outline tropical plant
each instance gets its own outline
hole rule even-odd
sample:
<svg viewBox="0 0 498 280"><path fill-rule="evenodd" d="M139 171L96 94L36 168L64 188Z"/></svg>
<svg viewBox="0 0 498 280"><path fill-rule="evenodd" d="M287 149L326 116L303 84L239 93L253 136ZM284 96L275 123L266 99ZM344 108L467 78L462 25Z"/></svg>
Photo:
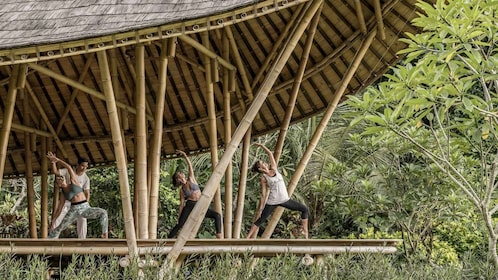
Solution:
<svg viewBox="0 0 498 280"><path fill-rule="evenodd" d="M498 142L496 105L498 101L497 91L498 87L498 51L496 47L498 37L497 2L484 0L452 1L438 1L434 5L424 2L417 4L424 12L413 23L424 30L421 34L407 34L408 38L403 40L408 46L402 53L408 54L405 63L394 68L388 80L368 89L361 98L351 97L349 103L364 114L352 122L355 124L365 119L371 124L364 134L377 136L378 141L395 138L397 142L410 142L418 151L412 155L429 162L433 168L444 172L448 179L464 193L480 217L485 227L488 240L488 255L498 270L497 240L498 236L498 223L493 217L498 209L497 182Z"/></svg>

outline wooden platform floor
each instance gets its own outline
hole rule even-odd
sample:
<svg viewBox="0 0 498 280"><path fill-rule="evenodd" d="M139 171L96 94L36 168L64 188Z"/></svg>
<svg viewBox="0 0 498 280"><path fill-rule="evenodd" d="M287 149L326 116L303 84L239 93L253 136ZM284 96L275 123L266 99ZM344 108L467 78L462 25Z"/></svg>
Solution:
<svg viewBox="0 0 498 280"><path fill-rule="evenodd" d="M273 256L286 253L318 255L348 253L364 253L362 252L389 254L396 252L396 245L400 243L401 239L281 239L195 239L187 241L181 254L218 254L227 253L244 254L248 253L257 256ZM16 255L25 255L36 254L50 256L57 256L78 254L79 255L107 255L124 256L128 254L128 247L126 239L8 239L0 239L0 253L12 253ZM172 239L157 239L153 240L137 240L137 245L140 255L164 255L169 253L176 240Z"/></svg>

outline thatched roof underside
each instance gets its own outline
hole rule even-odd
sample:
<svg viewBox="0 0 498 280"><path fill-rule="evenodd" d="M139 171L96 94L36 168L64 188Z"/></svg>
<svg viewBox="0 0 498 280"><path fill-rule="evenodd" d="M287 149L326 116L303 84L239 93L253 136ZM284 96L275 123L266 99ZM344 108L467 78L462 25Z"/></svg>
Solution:
<svg viewBox="0 0 498 280"><path fill-rule="evenodd" d="M176 51L169 57L161 152L165 158L173 154L177 148L196 153L210 148L208 102L204 63L206 54L217 57L211 60L218 78L213 85L218 145L224 145L224 129L235 130L279 53L284 47L294 43L287 41L295 28L302 20L301 16L309 1L276 0L268 1L193 1L77 1L39 1L5 0L0 7L0 118L8 103L9 79L15 64L28 63L25 88L17 95L9 141L4 176L23 176L26 169L25 158L26 144L33 150L32 165L35 174L40 171L41 141L46 136L53 140L49 148L63 155L73 164L79 156L88 157L92 164L108 164L116 161L105 100L99 97L104 91L96 52L104 50L117 65L117 72L112 76L116 100L121 104L120 115L128 161L134 160L135 114L129 108L135 108L136 74L136 46L143 43L145 47L145 89L149 136L153 129L153 118L159 85L159 63L162 41L166 39L175 40ZM292 116L292 123L304 120L325 110L366 37L374 30L380 29L346 90L345 94L355 94L376 80L392 65L399 61L398 51L405 46L397 40L407 32L415 33L419 31L409 23L416 15L415 0L328 0L324 2ZM256 136L278 129L282 123L309 32L305 33L295 47L252 125L252 133ZM224 61L235 68L230 94L231 128L225 127L223 111L223 72L222 53L229 44L229 58ZM50 72L66 77L66 81L30 67L30 63L35 63ZM207 51L201 48L203 34L208 34L209 44ZM224 46L222 37L230 32L234 40ZM83 85L84 89L71 84L68 80ZM94 90L93 95L86 92L88 88ZM27 134L32 136L30 141L25 141Z"/></svg>

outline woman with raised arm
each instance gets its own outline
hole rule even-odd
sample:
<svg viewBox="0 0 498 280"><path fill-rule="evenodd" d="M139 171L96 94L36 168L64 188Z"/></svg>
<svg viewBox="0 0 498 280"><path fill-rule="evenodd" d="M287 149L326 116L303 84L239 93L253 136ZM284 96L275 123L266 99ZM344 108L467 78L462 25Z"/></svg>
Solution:
<svg viewBox="0 0 498 280"><path fill-rule="evenodd" d="M201 198L201 192L195 177L192 164L186 153L180 150L176 152L185 159L188 167L188 179L184 172L178 171L173 174L173 183L175 187L179 187L180 202L178 223L175 226L169 233L168 238L172 238L176 236L178 232L183 226L196 203ZM216 238L222 238L221 227L221 215L215 211L208 209L205 216L214 220L216 231Z"/></svg>
<svg viewBox="0 0 498 280"><path fill-rule="evenodd" d="M270 216L277 206L281 206L288 209L300 211L301 215L304 237L308 239L308 209L305 205L291 199L290 198L287 191L286 185L281 174L277 171L277 164L272 152L265 146L259 143L255 143L255 145L263 149L269 158L269 164L263 161L259 160L252 166L251 171L262 174L260 181L262 190L262 194L260 200L258 209L256 215L257 219L253 224L247 236L247 239L256 237L260 226Z"/></svg>
<svg viewBox="0 0 498 280"><path fill-rule="evenodd" d="M70 182L66 182L65 176L56 175L56 184L62 191L63 196L60 196L60 199L58 207L53 215L48 238L58 238L61 231L74 222L77 218L81 217L89 219L99 219L102 227L102 238L108 238L108 220L107 211L101 208L95 207L91 207L87 201L85 194L78 182L78 178L74 170L69 164L58 158L53 152L48 152L47 157L51 162L55 170L57 163L59 163L68 170L70 177ZM55 221L60 214L64 205L65 200L69 200L71 203L71 207L59 225L55 227Z"/></svg>

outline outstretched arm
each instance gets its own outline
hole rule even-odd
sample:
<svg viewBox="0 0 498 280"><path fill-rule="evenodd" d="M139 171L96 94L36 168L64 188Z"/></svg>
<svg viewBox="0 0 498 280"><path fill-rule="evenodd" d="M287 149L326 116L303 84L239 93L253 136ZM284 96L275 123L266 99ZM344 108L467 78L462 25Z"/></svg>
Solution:
<svg viewBox="0 0 498 280"><path fill-rule="evenodd" d="M67 169L70 175L71 181L73 184L78 185L79 185L76 174L70 165L64 161L58 158L57 158L55 154L49 151L47 154L47 158L52 162L53 169L55 168L57 168L53 166L57 163L59 163Z"/></svg>
<svg viewBox="0 0 498 280"><path fill-rule="evenodd" d="M268 156L269 158L270 169L275 170L277 170L277 163L273 155L273 154L267 147L260 143L255 143L253 144L263 149Z"/></svg>
<svg viewBox="0 0 498 280"><path fill-rule="evenodd" d="M196 181L194 172L192 164L189 158L185 152L180 150L175 151L182 156L186 161L188 166L189 180L190 181L193 183L197 184L197 181Z"/></svg>

